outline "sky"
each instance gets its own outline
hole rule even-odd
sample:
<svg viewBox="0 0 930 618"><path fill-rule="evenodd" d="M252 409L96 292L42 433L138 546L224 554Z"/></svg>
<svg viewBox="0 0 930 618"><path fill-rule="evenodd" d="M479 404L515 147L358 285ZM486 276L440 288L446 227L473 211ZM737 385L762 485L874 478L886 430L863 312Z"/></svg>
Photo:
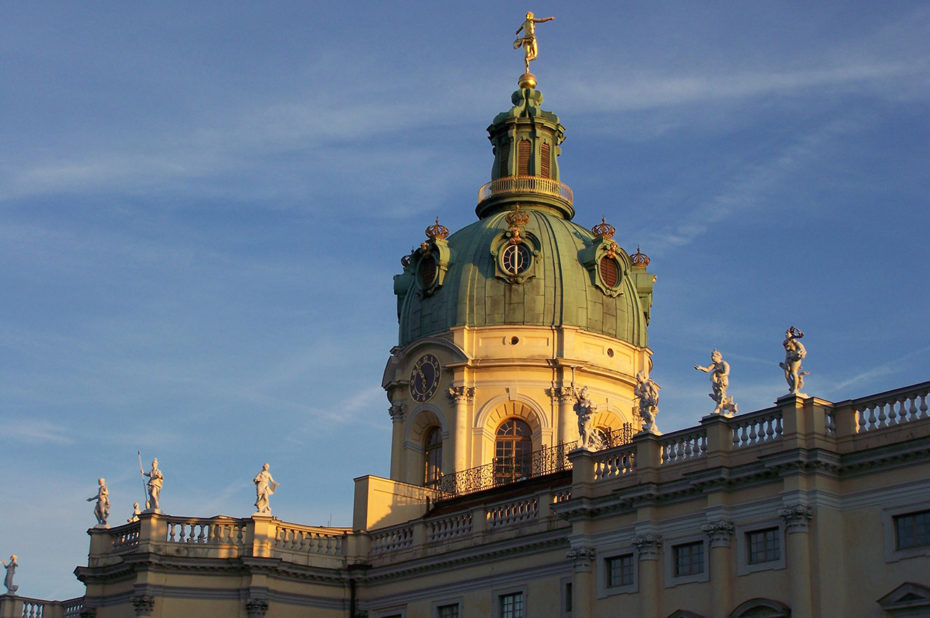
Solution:
<svg viewBox="0 0 930 618"><path fill-rule="evenodd" d="M509 106L523 58L510 44L526 10L557 19L538 26L539 58L532 66L545 102L567 128L559 169L575 195L576 222L589 228L606 216L629 253L641 246L657 276L649 336L660 397L657 424L664 433L691 426L712 409L708 377L694 370L716 346L731 365L730 390L742 413L767 407L786 392L781 341L789 324L805 331L807 393L838 402L930 379L930 333L927 328L930 203L930 7L924 2L600 2L558 3L272 2L0 3L0 470L0 554L20 556L16 580L23 596L63 599L84 594L71 570L86 560L97 477L108 479L114 524L123 522L143 493L137 459L158 457L165 475L162 510L173 515L246 517L253 511L253 477L266 460L280 486L271 508L283 520L314 525L351 525L353 477L389 474L390 420L380 378L398 332L391 276L436 217L453 231L473 222L477 188L489 180L492 155L484 128Z"/></svg>

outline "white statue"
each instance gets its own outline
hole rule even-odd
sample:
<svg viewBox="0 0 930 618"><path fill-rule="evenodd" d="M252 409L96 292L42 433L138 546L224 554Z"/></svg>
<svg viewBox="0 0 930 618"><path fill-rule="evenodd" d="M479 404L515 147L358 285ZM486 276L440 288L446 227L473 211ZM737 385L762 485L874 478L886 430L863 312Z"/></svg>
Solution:
<svg viewBox="0 0 930 618"><path fill-rule="evenodd" d="M15 594L18 589L18 586L13 584L13 580L16 568L18 567L17 557L15 554L10 556L10 563L0 560L0 562L6 569L6 573L4 581L4 584L7 590L11 594Z"/></svg>
<svg viewBox="0 0 930 618"><path fill-rule="evenodd" d="M138 521L141 514L139 507L139 503L135 502L133 505L133 510L130 517L127 520L128 523L132 523Z"/></svg>
<svg viewBox="0 0 930 618"><path fill-rule="evenodd" d="M87 501L92 501L96 500L96 504L94 510L94 514L97 520L97 526L102 527L106 527L110 509L109 493L104 478L98 478L98 490L96 495L87 499Z"/></svg>
<svg viewBox="0 0 930 618"><path fill-rule="evenodd" d="M255 504L258 513L263 514L271 512L269 498L281 484L275 482L269 471L269 464L265 463L260 471L253 480L256 486L256 494L257 496Z"/></svg>
<svg viewBox="0 0 930 618"><path fill-rule="evenodd" d="M580 448L592 449L596 448L596 438L593 425L593 416L596 409L595 405L588 395L588 387L584 386L575 396L577 400L574 407L577 417Z"/></svg>
<svg viewBox="0 0 930 618"><path fill-rule="evenodd" d="M657 406L660 387L642 371L637 373L637 385L634 390L634 395L639 399L638 406L639 414L642 420L642 431L652 433L656 433L654 422L655 417L658 412Z"/></svg>
<svg viewBox="0 0 930 618"><path fill-rule="evenodd" d="M712 363L706 367L698 365L694 365L694 369L709 373L713 392L708 396L717 404L712 414L719 414L728 415L738 413L737 406L732 397L728 397L726 392L728 388L730 368L728 363L722 359L720 352L714 349L711 356Z"/></svg>
<svg viewBox="0 0 930 618"><path fill-rule="evenodd" d="M791 325L785 334L785 339L783 343L785 350L785 361L778 364L784 371L790 394L794 395L807 396L799 391L803 387L804 377L810 373L806 371L801 371L801 364L802 360L806 355L806 350L800 340L804 335L802 331Z"/></svg>
<svg viewBox="0 0 930 618"><path fill-rule="evenodd" d="M146 502L146 510L158 512L160 507L159 500L164 478L162 471L158 469L158 459L154 458L152 462L152 467L150 471L146 472L140 467L140 472L143 476L150 477L147 484L148 498Z"/></svg>

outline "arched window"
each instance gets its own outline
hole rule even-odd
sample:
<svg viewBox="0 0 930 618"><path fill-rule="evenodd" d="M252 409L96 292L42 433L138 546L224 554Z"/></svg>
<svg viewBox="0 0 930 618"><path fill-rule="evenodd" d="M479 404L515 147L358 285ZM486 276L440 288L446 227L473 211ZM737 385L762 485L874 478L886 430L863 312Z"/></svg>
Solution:
<svg viewBox="0 0 930 618"><path fill-rule="evenodd" d="M424 484L429 487L436 486L439 484L442 473L442 440L441 429L438 427L433 427L427 431L424 447Z"/></svg>
<svg viewBox="0 0 930 618"><path fill-rule="evenodd" d="M516 418L509 418L500 425L496 433L494 468L494 478L495 484L510 483L517 479L530 476L532 461L532 451L531 428L523 421Z"/></svg>

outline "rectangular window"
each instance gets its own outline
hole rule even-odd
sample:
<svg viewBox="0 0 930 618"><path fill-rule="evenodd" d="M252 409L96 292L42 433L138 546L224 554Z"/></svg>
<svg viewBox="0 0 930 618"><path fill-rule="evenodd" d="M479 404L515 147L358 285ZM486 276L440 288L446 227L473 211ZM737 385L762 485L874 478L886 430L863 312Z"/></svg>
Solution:
<svg viewBox="0 0 930 618"><path fill-rule="evenodd" d="M563 615L570 616L572 612L573 601L573 597L572 582L565 582L563 590Z"/></svg>
<svg viewBox="0 0 930 618"><path fill-rule="evenodd" d="M780 536L778 527L776 527L748 532L746 536L747 558L748 564L756 564L776 561L780 560L781 555L780 544Z"/></svg>
<svg viewBox="0 0 930 618"><path fill-rule="evenodd" d="M540 158L541 176L545 178L551 178L550 163L550 158L551 154L550 145L547 143L542 143L540 151Z"/></svg>
<svg viewBox="0 0 930 618"><path fill-rule="evenodd" d="M893 517L895 537L895 548L899 550L919 547L930 546L930 510L904 514Z"/></svg>
<svg viewBox="0 0 930 618"><path fill-rule="evenodd" d="M700 541L673 546L674 560L674 575L677 577L702 574L704 571L704 546L703 541Z"/></svg>
<svg viewBox="0 0 930 618"><path fill-rule="evenodd" d="M450 604L437 607L437 618L459 618L459 604Z"/></svg>
<svg viewBox="0 0 930 618"><path fill-rule="evenodd" d="M632 554L606 558L606 586L611 587L628 586L634 583L633 576L634 562Z"/></svg>
<svg viewBox="0 0 930 618"><path fill-rule="evenodd" d="M530 151L531 145L528 140L521 140L518 144L518 175L528 175L529 171Z"/></svg>
<svg viewBox="0 0 930 618"><path fill-rule="evenodd" d="M525 618L524 607L524 598L522 593L514 593L499 596L500 618Z"/></svg>

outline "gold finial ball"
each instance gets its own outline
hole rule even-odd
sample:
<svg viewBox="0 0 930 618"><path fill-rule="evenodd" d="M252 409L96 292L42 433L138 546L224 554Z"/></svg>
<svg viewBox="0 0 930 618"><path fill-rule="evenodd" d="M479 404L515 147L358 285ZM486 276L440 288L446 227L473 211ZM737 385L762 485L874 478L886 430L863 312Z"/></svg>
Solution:
<svg viewBox="0 0 930 618"><path fill-rule="evenodd" d="M518 86L522 89L535 89L537 83L535 75L528 72L521 75L518 80Z"/></svg>

